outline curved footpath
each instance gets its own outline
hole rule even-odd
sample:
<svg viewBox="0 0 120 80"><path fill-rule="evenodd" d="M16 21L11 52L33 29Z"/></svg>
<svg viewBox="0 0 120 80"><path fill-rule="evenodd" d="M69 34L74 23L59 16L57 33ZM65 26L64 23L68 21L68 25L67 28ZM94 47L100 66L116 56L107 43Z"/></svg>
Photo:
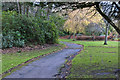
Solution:
<svg viewBox="0 0 120 80"><path fill-rule="evenodd" d="M4 77L7 78L55 78L54 74L55 75L58 74L59 71L61 66L65 63L66 59L66 57L67 57L76 53L79 52L81 47L82 47L81 45L64 42L60 42L66 44L67 46L68 47L60 51L49 55L39 59L40 60L37 60L27 65L22 67L20 70L16 70L15 72L11 73L11 75Z"/></svg>

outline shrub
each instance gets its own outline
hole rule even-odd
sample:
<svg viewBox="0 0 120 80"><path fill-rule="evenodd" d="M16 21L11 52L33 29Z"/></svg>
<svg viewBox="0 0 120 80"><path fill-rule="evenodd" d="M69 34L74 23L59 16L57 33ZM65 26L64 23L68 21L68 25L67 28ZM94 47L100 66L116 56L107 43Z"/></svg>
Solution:
<svg viewBox="0 0 120 80"><path fill-rule="evenodd" d="M53 22L56 27L58 30L57 31L59 36L62 36L66 34L63 32L65 32L63 27L66 20L64 17L58 15L53 13L50 17L50 22Z"/></svg>
<svg viewBox="0 0 120 80"><path fill-rule="evenodd" d="M16 47L23 47L24 45L32 42L33 43L41 44L50 43L57 43L58 41L58 31L54 21L53 20L51 16L49 20L48 21L47 17L43 16L35 16L37 17L31 16L27 17L26 15L18 15L18 13L14 11L3 11L2 14L3 15L2 18L2 23L3 23L2 27L3 39L2 38L3 44L2 43L3 47L3 48L7 48L15 46Z"/></svg>
<svg viewBox="0 0 120 80"><path fill-rule="evenodd" d="M19 31L13 32L14 31L9 31L7 35L2 37L2 48L10 48L14 46L17 47L23 47L24 45L24 40L21 39L22 37Z"/></svg>
<svg viewBox="0 0 120 80"><path fill-rule="evenodd" d="M92 37L90 36L79 36L75 39L80 40L92 40Z"/></svg>
<svg viewBox="0 0 120 80"><path fill-rule="evenodd" d="M46 25L45 38L45 42L48 43L57 43L58 41L58 32L56 27L54 23L52 22L50 22L50 19L49 21L45 21L44 24L45 27Z"/></svg>

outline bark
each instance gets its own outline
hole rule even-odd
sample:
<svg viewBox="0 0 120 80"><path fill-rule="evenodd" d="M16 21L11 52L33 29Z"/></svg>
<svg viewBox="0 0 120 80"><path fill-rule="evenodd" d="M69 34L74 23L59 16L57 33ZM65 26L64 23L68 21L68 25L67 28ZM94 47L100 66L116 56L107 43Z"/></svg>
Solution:
<svg viewBox="0 0 120 80"><path fill-rule="evenodd" d="M19 1L19 13L22 14L22 7Z"/></svg>
<svg viewBox="0 0 120 80"><path fill-rule="evenodd" d="M92 36L93 41L95 41L95 36L93 31Z"/></svg>
<svg viewBox="0 0 120 80"><path fill-rule="evenodd" d="M120 29L120 20L118 20L118 26Z"/></svg>
<svg viewBox="0 0 120 80"><path fill-rule="evenodd" d="M28 18L29 9L29 6L27 6L27 12L26 13Z"/></svg>
<svg viewBox="0 0 120 80"><path fill-rule="evenodd" d="M98 3L96 3L96 10L100 13L102 17L104 17L107 22L110 23L110 26L111 24L118 33L120 36L120 30L113 22L109 17L102 12L100 8Z"/></svg>
<svg viewBox="0 0 120 80"><path fill-rule="evenodd" d="M25 10L26 6L25 8L25 2L24 4L24 10L23 14L25 14Z"/></svg>
<svg viewBox="0 0 120 80"><path fill-rule="evenodd" d="M37 11L35 13L35 17L37 17L37 14L39 10L39 7L37 7ZM40 13L40 15L41 15L41 14Z"/></svg>
<svg viewBox="0 0 120 80"><path fill-rule="evenodd" d="M18 10L19 14L21 13L20 8L20 3L17 1Z"/></svg>
<svg viewBox="0 0 120 80"><path fill-rule="evenodd" d="M70 37L74 34L72 32L71 35L67 38L70 39L72 38Z"/></svg>
<svg viewBox="0 0 120 80"><path fill-rule="evenodd" d="M75 34L77 33L74 33L73 36L73 41L77 40L75 38Z"/></svg>
<svg viewBox="0 0 120 80"><path fill-rule="evenodd" d="M19 2L20 10L20 14L22 14L22 7L20 3Z"/></svg>
<svg viewBox="0 0 120 80"><path fill-rule="evenodd" d="M105 40L104 45L107 45L107 43L108 31L109 24L106 24L106 29Z"/></svg>
<svg viewBox="0 0 120 80"><path fill-rule="evenodd" d="M49 8L49 4L47 10L47 15L49 21L49 15L50 11Z"/></svg>

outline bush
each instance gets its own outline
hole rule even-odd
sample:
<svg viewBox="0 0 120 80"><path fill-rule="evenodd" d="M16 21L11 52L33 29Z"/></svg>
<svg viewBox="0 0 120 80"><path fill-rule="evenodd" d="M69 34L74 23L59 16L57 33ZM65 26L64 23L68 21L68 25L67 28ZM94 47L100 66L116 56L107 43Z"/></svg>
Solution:
<svg viewBox="0 0 120 80"><path fill-rule="evenodd" d="M75 39L80 40L93 40L91 36L79 36Z"/></svg>
<svg viewBox="0 0 120 80"><path fill-rule="evenodd" d="M65 35L65 33L63 32L65 32L63 27L65 22L66 21L64 17L58 15L53 13L50 17L50 21L53 22L57 29L58 35L61 36Z"/></svg>
<svg viewBox="0 0 120 80"><path fill-rule="evenodd" d="M10 48L14 46L17 47L23 47L24 45L24 40L21 40L21 33L20 35L19 31L13 32L14 31L9 31L7 35L5 36L3 36L2 41L2 48Z"/></svg>
<svg viewBox="0 0 120 80"><path fill-rule="evenodd" d="M58 41L58 32L56 27L54 23L52 22L49 21L51 20L47 21L44 21L44 24L42 25L46 26L45 37L45 42L48 43L57 43Z"/></svg>
<svg viewBox="0 0 120 80"><path fill-rule="evenodd" d="M41 44L50 43L57 43L58 41L58 31L56 26L52 18L52 16L48 21L47 17L43 16L35 16L37 17L31 16L27 17L26 15L18 15L18 13L14 11L3 11L2 14L2 23L3 23L2 27L3 39L2 38L3 44L2 43L3 47L3 48L7 48L15 46L16 47L23 47L24 45L32 42L33 43Z"/></svg>

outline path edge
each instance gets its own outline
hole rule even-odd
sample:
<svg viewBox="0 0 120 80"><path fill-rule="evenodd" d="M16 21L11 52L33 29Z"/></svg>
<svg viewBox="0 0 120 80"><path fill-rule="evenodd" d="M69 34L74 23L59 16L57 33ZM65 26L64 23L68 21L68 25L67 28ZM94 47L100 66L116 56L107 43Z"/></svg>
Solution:
<svg viewBox="0 0 120 80"><path fill-rule="evenodd" d="M4 78L6 74L7 75L9 72L11 74L12 71L26 64L34 61L41 58L49 55L60 51L66 48L67 48L66 44L64 47L59 50L55 51L50 53L44 54L43 55L32 58L22 63L17 65L17 66L14 67L9 69L9 70L6 71L1 74L0 73L0 78Z"/></svg>
<svg viewBox="0 0 120 80"><path fill-rule="evenodd" d="M67 60L64 64L60 69L58 74L54 75L56 78L67 78L67 76L71 73L70 70L72 66L72 62L73 58L79 54L80 54L81 50L82 52L84 48L84 45L78 44L76 45L81 45L83 47L81 47L79 52L78 50L78 52L67 57L66 60ZM74 44L76 43L71 43Z"/></svg>

